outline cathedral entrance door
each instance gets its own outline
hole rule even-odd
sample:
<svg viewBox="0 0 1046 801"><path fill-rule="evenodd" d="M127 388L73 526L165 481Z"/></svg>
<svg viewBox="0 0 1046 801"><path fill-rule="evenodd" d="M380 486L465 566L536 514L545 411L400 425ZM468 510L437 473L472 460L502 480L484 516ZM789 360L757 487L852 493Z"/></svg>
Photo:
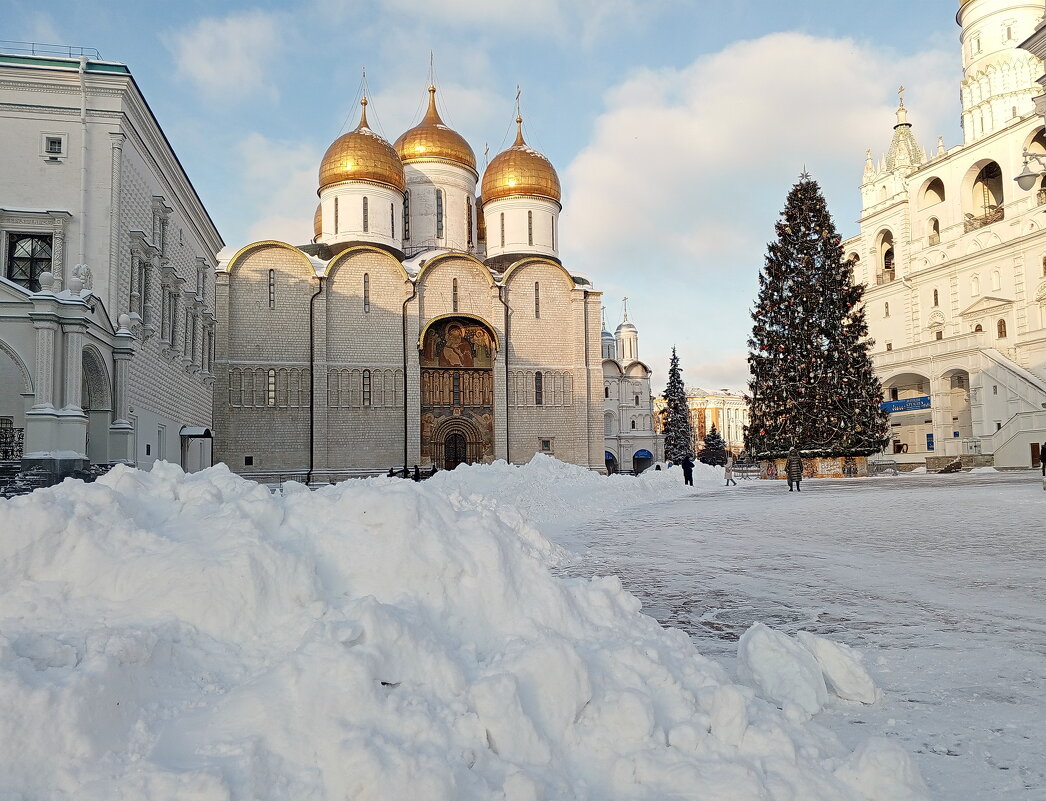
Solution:
<svg viewBox="0 0 1046 801"><path fill-rule="evenodd" d="M447 435L444 445L445 447L445 462L444 469L450 470L454 469L457 465L468 461L466 440L462 433L453 432Z"/></svg>

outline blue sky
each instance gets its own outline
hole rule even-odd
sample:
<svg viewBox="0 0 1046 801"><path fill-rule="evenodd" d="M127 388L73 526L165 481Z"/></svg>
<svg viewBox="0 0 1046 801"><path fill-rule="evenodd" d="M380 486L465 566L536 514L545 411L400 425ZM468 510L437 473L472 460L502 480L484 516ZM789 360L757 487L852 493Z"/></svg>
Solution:
<svg viewBox="0 0 1046 801"><path fill-rule="evenodd" d="M92 47L129 66L228 245L237 246L264 236L302 243L310 238L319 160L329 143L357 121L362 68L367 67L370 123L392 141L422 114L432 52L442 116L468 139L482 164L485 144L493 155L512 142L515 87L521 86L526 139L552 159L565 186L560 253L572 271L588 275L603 292L611 330L618 324L624 295L640 334L640 356L655 369L654 391L663 389L669 349L677 345L688 386L745 388L747 339L759 267L788 189L805 166L822 185L842 236L855 234L865 148L881 153L890 143L898 85L903 82L916 137L929 149L941 133L949 147L960 142L958 96L961 68L954 0L489 0L311 0L299 2L37 2L0 0L4 38Z"/></svg>

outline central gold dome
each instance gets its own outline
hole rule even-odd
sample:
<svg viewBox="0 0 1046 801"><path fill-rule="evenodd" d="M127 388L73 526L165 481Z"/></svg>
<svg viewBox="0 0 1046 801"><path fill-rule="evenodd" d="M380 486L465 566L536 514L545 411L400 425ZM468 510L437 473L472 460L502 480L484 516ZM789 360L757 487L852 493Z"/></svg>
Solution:
<svg viewBox="0 0 1046 801"><path fill-rule="evenodd" d="M395 142L394 147L403 163L440 161L460 164L475 172L476 162L474 152L462 136L444 124L437 110L435 100L435 87L430 85L428 89L429 95L428 109L421 122L401 135Z"/></svg>
<svg viewBox="0 0 1046 801"><path fill-rule="evenodd" d="M381 136L369 128L366 115L367 98L361 100L362 111L360 121L356 129L341 136L330 145L322 160L319 172L319 187L321 191L326 187L342 181L367 181L383 184L404 191L406 186L402 162L393 147Z"/></svg>
<svg viewBox="0 0 1046 801"><path fill-rule="evenodd" d="M546 197L558 202L561 198L561 189L557 173L549 159L526 144L522 134L522 118L517 115L517 136L513 145L496 156L488 165L483 176L481 194L484 203L500 198L518 195L528 195Z"/></svg>

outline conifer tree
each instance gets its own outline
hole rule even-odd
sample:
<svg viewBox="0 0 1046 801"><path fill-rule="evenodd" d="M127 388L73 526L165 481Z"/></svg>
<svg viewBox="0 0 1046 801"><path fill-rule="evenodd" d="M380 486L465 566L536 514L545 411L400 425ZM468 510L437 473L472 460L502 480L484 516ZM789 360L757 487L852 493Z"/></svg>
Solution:
<svg viewBox="0 0 1046 801"><path fill-rule="evenodd" d="M665 405L663 416L665 459L677 463L681 461L684 457L693 453L692 431L685 388L681 376L678 356L673 346L666 389L663 395Z"/></svg>
<svg viewBox="0 0 1046 801"><path fill-rule="evenodd" d="M807 456L867 455L880 451L888 439L888 418L881 408L882 386L873 371L863 301L864 286L853 282L853 265L843 257L841 243L817 183L805 172L791 190L776 228L777 240L768 246L764 269L759 274L759 295L752 313L754 324L749 342L750 390L750 420L744 443L749 453L764 458L783 456L793 445Z"/></svg>
<svg viewBox="0 0 1046 801"><path fill-rule="evenodd" d="M726 443L713 423L710 429L704 440L704 446L699 456L699 461L705 464L721 466L726 464Z"/></svg>

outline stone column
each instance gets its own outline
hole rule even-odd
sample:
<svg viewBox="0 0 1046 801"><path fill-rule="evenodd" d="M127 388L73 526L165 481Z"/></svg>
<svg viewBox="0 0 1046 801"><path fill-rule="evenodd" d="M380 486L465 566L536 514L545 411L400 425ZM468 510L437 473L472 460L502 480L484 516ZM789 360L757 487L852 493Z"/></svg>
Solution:
<svg viewBox="0 0 1046 801"><path fill-rule="evenodd" d="M53 220L52 243L52 254L51 271L55 279L54 291L59 292L65 280L64 271L64 240L65 236L64 227L64 220L60 217L54 216Z"/></svg>
<svg viewBox="0 0 1046 801"><path fill-rule="evenodd" d="M54 390L55 368L55 336L58 326L57 319L51 316L44 318L32 318L37 336L35 381L35 400L34 409L45 410L54 408L55 395Z"/></svg>
<svg viewBox="0 0 1046 801"><path fill-rule="evenodd" d="M120 231L122 204L122 151L125 135L118 132L110 132L111 150L110 224L109 247L109 262L107 294L107 307L112 315L118 313L117 295L119 291L120 263Z"/></svg>
<svg viewBox="0 0 1046 801"><path fill-rule="evenodd" d="M63 398L65 402L62 409L71 411L75 410L82 411L82 385L83 373L82 364L85 327L79 325L65 326L64 380L64 387Z"/></svg>
<svg viewBox="0 0 1046 801"><path fill-rule="evenodd" d="M120 316L120 329L116 332L112 355L113 359L114 376L113 421L109 427L109 457L111 461L134 464L136 460L134 449L134 431L129 419L128 376L130 360L134 352L134 337L127 327L130 321L124 314Z"/></svg>

